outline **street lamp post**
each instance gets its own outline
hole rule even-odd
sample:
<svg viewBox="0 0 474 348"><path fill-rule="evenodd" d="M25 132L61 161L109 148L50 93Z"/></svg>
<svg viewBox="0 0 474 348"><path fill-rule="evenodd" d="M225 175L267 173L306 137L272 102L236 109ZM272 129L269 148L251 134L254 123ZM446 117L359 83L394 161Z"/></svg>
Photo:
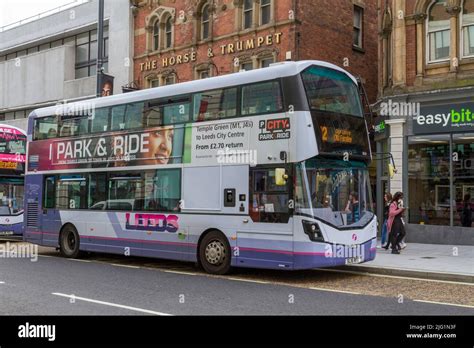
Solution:
<svg viewBox="0 0 474 348"><path fill-rule="evenodd" d="M99 0L98 17L98 28L97 32L98 36L98 44L97 63L96 96L99 97L101 96L103 68L103 41L104 19L104 0Z"/></svg>

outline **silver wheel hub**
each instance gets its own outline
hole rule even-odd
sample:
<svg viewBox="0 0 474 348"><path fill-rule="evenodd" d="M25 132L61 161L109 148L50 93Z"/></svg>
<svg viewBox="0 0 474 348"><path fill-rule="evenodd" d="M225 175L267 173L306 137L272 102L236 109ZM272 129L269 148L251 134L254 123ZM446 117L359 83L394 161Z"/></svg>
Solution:
<svg viewBox="0 0 474 348"><path fill-rule="evenodd" d="M222 264L225 259L225 247L223 243L219 241L215 240L217 241L211 241L206 247L205 253L206 259L210 264L217 265Z"/></svg>

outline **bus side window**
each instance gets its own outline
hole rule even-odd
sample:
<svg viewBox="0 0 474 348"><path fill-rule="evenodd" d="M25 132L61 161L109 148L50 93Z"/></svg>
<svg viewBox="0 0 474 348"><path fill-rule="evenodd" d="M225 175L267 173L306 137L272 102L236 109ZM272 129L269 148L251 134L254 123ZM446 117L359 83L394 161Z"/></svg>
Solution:
<svg viewBox="0 0 474 348"><path fill-rule="evenodd" d="M250 85L242 87L242 115L248 115L268 113L281 111L283 107L280 85L279 81L272 81Z"/></svg>
<svg viewBox="0 0 474 348"><path fill-rule="evenodd" d="M44 193L44 203L43 207L46 208L55 208L55 178L56 177L52 176L51 177L47 177L45 180Z"/></svg>

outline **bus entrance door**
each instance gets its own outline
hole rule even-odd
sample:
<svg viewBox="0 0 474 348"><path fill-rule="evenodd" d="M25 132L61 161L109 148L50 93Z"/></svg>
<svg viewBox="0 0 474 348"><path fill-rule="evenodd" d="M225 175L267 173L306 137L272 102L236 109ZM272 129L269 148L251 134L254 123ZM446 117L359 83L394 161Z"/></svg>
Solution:
<svg viewBox="0 0 474 348"><path fill-rule="evenodd" d="M290 216L289 201L289 183L282 185L277 185L276 178L276 167L258 166L250 169L250 182L249 213L250 217L238 234L239 258L238 262L240 266L244 265L269 268L291 268L293 263L293 220Z"/></svg>

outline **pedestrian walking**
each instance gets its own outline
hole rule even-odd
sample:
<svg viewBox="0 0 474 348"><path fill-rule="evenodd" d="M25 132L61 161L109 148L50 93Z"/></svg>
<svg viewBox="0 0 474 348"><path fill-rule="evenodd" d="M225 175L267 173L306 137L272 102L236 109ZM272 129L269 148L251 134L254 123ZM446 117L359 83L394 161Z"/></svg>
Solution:
<svg viewBox="0 0 474 348"><path fill-rule="evenodd" d="M390 241L392 250L392 254L399 254L401 249L400 244L405 235L405 230L401 215L405 210L405 208L399 208L398 205L403 196L403 192L397 192L393 197L392 202L390 203L388 220L387 223L387 227L390 238Z"/></svg>
<svg viewBox="0 0 474 348"><path fill-rule="evenodd" d="M390 204L392 200L392 196L391 194L387 192L384 196L384 204L383 217L384 221L382 226L381 239L381 246L387 250L390 244L389 242L390 238L389 239L388 232L387 223L389 215L389 210Z"/></svg>

